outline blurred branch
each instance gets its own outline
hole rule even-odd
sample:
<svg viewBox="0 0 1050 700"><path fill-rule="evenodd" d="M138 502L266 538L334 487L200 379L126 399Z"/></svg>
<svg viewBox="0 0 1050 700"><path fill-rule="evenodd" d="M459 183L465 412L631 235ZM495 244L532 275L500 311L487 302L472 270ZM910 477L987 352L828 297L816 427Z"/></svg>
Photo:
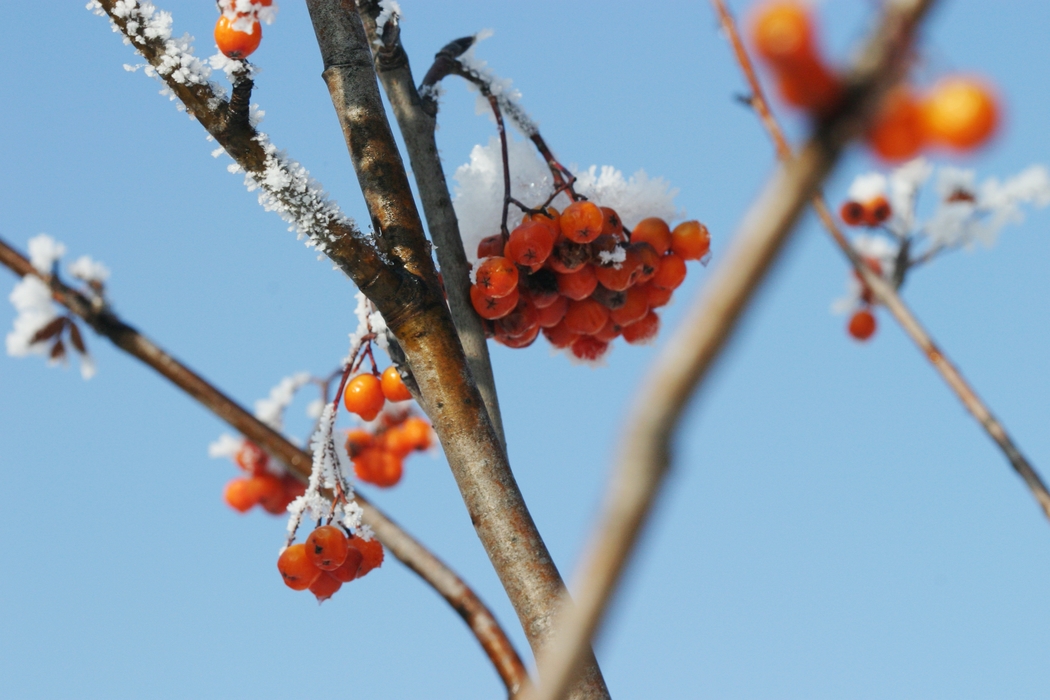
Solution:
<svg viewBox="0 0 1050 700"><path fill-rule="evenodd" d="M424 111L421 99L416 89L407 56L400 41L400 24L394 17L386 22L381 37L377 33L376 18L380 11L378 2L365 0L359 3L362 19L370 44L374 49L375 69L390 103L406 146L430 235L434 242L451 313L472 375L483 398L488 414L504 446L505 438L496 388L483 325L473 308L469 295L469 267L436 141L436 117Z"/></svg>
<svg viewBox="0 0 1050 700"><path fill-rule="evenodd" d="M466 359L447 306L433 285L425 284L421 304L410 313L376 303L404 351L420 391L421 404L438 435L475 529L518 615L531 646L538 653L549 641L550 622L561 602L564 585L519 490L502 445L466 363ZM354 4L348 0L306 0L323 62L323 71L372 220L379 233L395 229L399 240L409 247L425 239L404 169L383 109L364 26ZM592 663L577 689L577 698L604 698L608 695L596 663ZM433 266L429 257L419 257L419 264Z"/></svg>
<svg viewBox="0 0 1050 700"><path fill-rule="evenodd" d="M304 482L308 480L311 466L311 456L288 441L285 437L257 419L238 404L115 315L106 304L64 284L56 276L39 274L23 255L0 239L0 262L21 277L34 275L48 284L55 300L85 321L96 333L109 339L118 347L148 365L248 439L287 465L295 476ZM512 695L529 683L527 673L513 646L491 612L463 580L439 559L358 493L355 498L363 510L363 521L372 527L378 538L390 552L439 593L463 619L474 634Z"/></svg>
<svg viewBox="0 0 1050 700"><path fill-rule="evenodd" d="M886 3L883 17L846 80L846 94L840 106L819 123L800 154L784 162L750 210L726 254L702 294L653 364L636 401L602 511L578 573L575 606L568 605L556 625L556 640L539 659L540 686L527 698L553 700L563 697L583 652L588 649L670 466L672 442L685 407L725 345L805 207L834 166L847 143L862 132L885 92L901 77L917 25L932 4L932 0L899 0Z"/></svg>
<svg viewBox="0 0 1050 700"><path fill-rule="evenodd" d="M1003 426L934 341L896 291L903 279L890 283L863 262L841 230L827 205L824 195L818 190L812 198L812 205L831 237L852 264L856 273L873 292L877 301L885 306L971 414L1001 450L1013 468L1026 484L1046 516L1050 519L1050 493L1040 476L1016 446ZM771 109L733 18L723 0L712 0L727 38L730 42L751 90L749 101L772 139L779 159L783 161L792 158L791 148ZM902 275L908 266L926 262L944 249L936 246L915 261L895 268ZM907 248L902 246L902 257L907 261Z"/></svg>

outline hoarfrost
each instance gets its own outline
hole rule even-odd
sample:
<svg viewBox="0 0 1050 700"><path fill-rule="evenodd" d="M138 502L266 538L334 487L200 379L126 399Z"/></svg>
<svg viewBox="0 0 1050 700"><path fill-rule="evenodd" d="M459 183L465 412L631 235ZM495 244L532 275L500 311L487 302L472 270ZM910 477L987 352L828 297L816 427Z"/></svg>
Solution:
<svg viewBox="0 0 1050 700"><path fill-rule="evenodd" d="M52 301L51 289L38 277L28 274L16 284L9 297L10 301L18 314L14 320L13 328L6 337L6 346L9 356L22 357L32 354L47 354L50 345L45 341L31 343L33 336L43 327L59 316L57 309Z"/></svg>
<svg viewBox="0 0 1050 700"><path fill-rule="evenodd" d="M276 386L272 388L268 397L255 402L254 416L259 420L275 430L280 431L283 424L283 415L285 410L291 403L297 391L311 381L311 375L306 372L302 372L283 378Z"/></svg>
<svg viewBox="0 0 1050 700"><path fill-rule="evenodd" d="M85 282L103 283L107 281L110 275L110 271L105 265L100 262L93 260L90 256L84 255L79 258L69 266L68 270L70 275Z"/></svg>
<svg viewBox="0 0 1050 700"><path fill-rule="evenodd" d="M454 207L457 215L467 257L472 262L477 260L477 246L484 237L498 233L502 214L503 186L501 146L498 138L493 137L487 146L476 145L471 151L470 161L456 169ZM602 205L616 209L627 228L632 228L643 218L658 216L669 221L685 215L673 205L678 191L662 178L649 178L643 170L628 178L611 166L592 166L578 175L576 191ZM530 207L537 207L545 202L554 188L550 170L534 149L531 143L509 139L508 144L512 196ZM512 229L522 220L522 212L512 205L509 212L508 225ZM561 194L552 203L561 209L569 203L567 195Z"/></svg>
<svg viewBox="0 0 1050 700"><path fill-rule="evenodd" d="M66 246L56 241L46 234L42 233L28 240L28 249L30 261L34 268L42 274L50 275L55 264L66 253Z"/></svg>

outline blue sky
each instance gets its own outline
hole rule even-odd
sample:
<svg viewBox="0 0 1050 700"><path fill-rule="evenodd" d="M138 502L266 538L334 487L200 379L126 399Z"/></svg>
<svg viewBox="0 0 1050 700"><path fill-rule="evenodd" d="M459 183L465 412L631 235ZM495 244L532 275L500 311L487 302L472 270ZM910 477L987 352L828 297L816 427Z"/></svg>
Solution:
<svg viewBox="0 0 1050 700"><path fill-rule="evenodd" d="M886 314L872 342L854 344L828 308L844 291L848 271L810 215L778 265L682 427L675 469L597 648L615 697L820 698L1041 698L1050 631L1050 528L1018 478ZM7 695L23 698L214 698L336 694L352 697L494 698L503 693L497 678L456 614L396 561L320 605L283 587L274 566L285 523L257 512L240 517L222 504L221 491L236 467L205 452L225 426L157 376L96 337L87 337L100 371L90 383L36 359L0 358L3 492L0 598L0 676ZM136 58L82 3L39 3L12 8L0 28L0 96L0 236L18 245L43 231L112 268L109 292L119 314L248 406L293 372L328 373L345 353L355 290L261 208L205 141L203 130L158 93L159 83L121 68ZM477 52L499 75L512 78L553 149L566 163L610 165L666 178L681 191L677 203L714 233L714 263L773 165L771 149L756 122L733 98L743 85L706 2L669 2L654 9L602 2L445 3L404 0L403 37L418 77L446 41L490 27L496 32ZM1050 473L1049 212L1036 211L992 247L950 255L909 279L904 296L1004 422L1033 463ZM539 343L527 350L492 349L512 461L528 503L562 572L570 577L600 496L633 395L657 349L617 346L604 369L574 366ZM1006 127L991 147L959 163L1002 178L1048 158L1050 48L1044 39L1050 7L1034 0L996 5L967 0L941 4L930 23L915 79L925 85L949 71L979 72L1000 87L1007 107ZM265 131L322 182L349 214L367 221L325 85L305 6L286 1L256 56ZM441 459L414 456L399 488L367 494L461 573L495 611L524 653L527 647ZM443 98L438 140L449 173L494 133L489 118L474 114L474 95L453 82ZM842 62L872 20L869 3L825 2L820 9L830 53ZM211 55L212 3L171 0L176 30L199 36L198 54ZM849 153L827 187L832 202L873 162L859 149ZM673 327L709 275L693 266L663 322ZM306 398L293 405L288 428L304 437ZM786 118L794 135L804 133L802 120ZM0 324L8 328L15 312L5 305Z"/></svg>

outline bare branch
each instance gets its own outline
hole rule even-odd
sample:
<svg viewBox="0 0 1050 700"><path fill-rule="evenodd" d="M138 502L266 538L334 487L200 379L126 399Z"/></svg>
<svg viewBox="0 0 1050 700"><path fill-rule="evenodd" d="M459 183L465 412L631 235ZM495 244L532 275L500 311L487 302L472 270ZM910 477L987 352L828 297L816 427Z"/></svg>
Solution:
<svg viewBox="0 0 1050 700"><path fill-rule="evenodd" d="M460 235L458 224L436 142L436 118L425 110L414 83L409 62L400 41L399 22L387 21L382 38L377 35L376 18L380 10L377 2L361 2L362 18L370 46L376 47L375 54L376 71L386 93L405 143L430 235L434 242L451 313L473 377L483 398L488 414L505 447L505 439L496 389L484 328L471 303L469 295L469 266Z"/></svg>
<svg viewBox="0 0 1050 700"><path fill-rule="evenodd" d="M69 287L55 277L38 273L24 256L0 239L0 262L19 276L35 275L49 285L56 301L81 318L99 334L108 338L118 347L151 367L251 441L286 464L294 475L304 482L308 480L312 457L259 420L219 390L120 319L107 307ZM363 510L363 522L372 527L378 538L390 552L440 594L465 621L492 662L512 696L528 683L527 673L516 651L492 613L463 580L443 562L358 493L355 498Z"/></svg>
<svg viewBox="0 0 1050 700"><path fill-rule="evenodd" d="M945 248L935 246L915 260L908 262L908 238L902 245L893 283L889 283L862 261L839 227L827 204L822 192L818 191L812 199L812 205L832 238L845 255L863 281L874 293L876 300L886 307L964 405L1002 451L1012 467L1024 481L1046 516L1050 519L1050 495L1043 480L1016 446L1000 422L930 336L896 291L907 268L927 262ZM771 110L734 20L723 0L712 0L723 28L752 91L750 102L774 142L780 160L788 160L792 155L790 145Z"/></svg>
<svg viewBox="0 0 1050 700"><path fill-rule="evenodd" d="M899 0L887 3L884 16L847 80L847 93L840 107L821 122L799 155L787 161L774 176L747 215L730 248L699 299L668 342L642 386L619 457L602 512L578 574L577 606L568 606L558 621L556 640L539 660L540 686L526 697L553 700L563 697L582 656L599 625L671 463L671 444L684 408L735 329L736 324L789 236L799 215L834 165L847 142L861 133L883 94L902 76L906 54L918 25L933 0Z"/></svg>
<svg viewBox="0 0 1050 700"><path fill-rule="evenodd" d="M561 602L565 586L524 502L499 439L472 378L446 303L426 284L420 304L409 313L377 304L404 351L420 390L421 403L438 435L475 529L519 617L532 649L538 653L549 641L551 621ZM399 226L415 226L418 230L397 233L408 244L424 235L390 129L378 127L379 120L386 123L363 23L354 4L344 0L306 0L323 60L325 77L372 219L382 231L392 222ZM604 698L608 695L593 655L588 659L587 672L575 689L575 698ZM369 159L388 164L389 168L369 168ZM378 209L381 202L403 211Z"/></svg>

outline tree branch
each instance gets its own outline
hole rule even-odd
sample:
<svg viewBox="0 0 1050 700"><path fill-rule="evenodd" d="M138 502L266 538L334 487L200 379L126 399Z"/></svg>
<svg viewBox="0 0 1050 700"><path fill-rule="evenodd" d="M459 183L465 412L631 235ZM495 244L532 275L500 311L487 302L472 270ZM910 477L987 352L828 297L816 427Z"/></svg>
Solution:
<svg viewBox="0 0 1050 700"><path fill-rule="evenodd" d="M863 262L837 224L821 191L817 191L812 200L812 205L828 232L866 285L873 291L877 301L886 307L923 354L1003 453L1013 468L1026 484L1046 516L1050 519L1050 495L1043 480L1012 441L1004 427L933 340L896 291L900 283L890 284ZM771 109L733 18L723 0L712 0L723 28L752 92L750 103L773 140L779 160L789 160L792 154L790 146ZM895 267L902 275L908 266L925 262L943 248L933 248L915 262ZM902 245L903 258L907 260L907 249Z"/></svg>
<svg viewBox="0 0 1050 700"><path fill-rule="evenodd" d="M733 332L738 321L788 237L804 207L836 163L844 146L864 129L883 94L900 78L914 33L933 0L898 0L888 3L879 26L847 79L846 95L840 107L819 123L803 150L779 169L749 212L722 263L716 269L706 289L663 350L643 384L615 470L598 523L578 574L577 606L568 607L557 623L557 639L539 660L540 685L529 699L555 700L562 697L574 675L582 651L588 648L671 464L671 444L686 405Z"/></svg>
<svg viewBox="0 0 1050 700"><path fill-rule="evenodd" d="M57 277L40 274L23 255L0 239L0 262L21 277L32 274L49 285L54 299L85 321L97 333L109 339L118 347L152 368L251 441L287 465L295 476L304 482L308 480L311 466L311 456L288 441L285 437L257 419L215 387L160 348L149 339L117 317L109 308L61 282ZM479 642L512 696L529 683L527 673L517 653L492 613L465 582L450 568L361 495L354 497L363 510L363 522L372 527L377 537L391 553L440 594L464 620Z"/></svg>
<svg viewBox="0 0 1050 700"><path fill-rule="evenodd" d="M382 37L378 36L376 22L380 10L378 2L360 2L362 18L370 46L374 47L375 68L391 106L406 146L430 235L434 242L451 313L472 375L482 396L487 412L504 446L505 437L484 328L472 305L469 295L470 271L436 141L436 118L424 110L413 79L407 56L400 41L400 24L392 19L386 23Z"/></svg>
<svg viewBox="0 0 1050 700"><path fill-rule="evenodd" d="M499 439L472 378L447 306L429 284L423 289L422 304L407 314L394 307L392 316L376 301L405 354L421 392L421 403L439 437L476 531L519 617L531 646L538 653L549 641L550 622L561 601L564 585L524 502ZM362 21L351 0L307 0L324 67L324 75L372 218L383 228L389 220L418 230L398 234L406 241L423 240L422 228L390 129L379 129L378 121L386 121ZM608 695L593 655L587 661L587 671L576 688L576 697L603 698ZM389 168L368 167L369 159L388 164ZM383 203L406 211L390 211L378 207ZM420 257L419 265L433 263Z"/></svg>

